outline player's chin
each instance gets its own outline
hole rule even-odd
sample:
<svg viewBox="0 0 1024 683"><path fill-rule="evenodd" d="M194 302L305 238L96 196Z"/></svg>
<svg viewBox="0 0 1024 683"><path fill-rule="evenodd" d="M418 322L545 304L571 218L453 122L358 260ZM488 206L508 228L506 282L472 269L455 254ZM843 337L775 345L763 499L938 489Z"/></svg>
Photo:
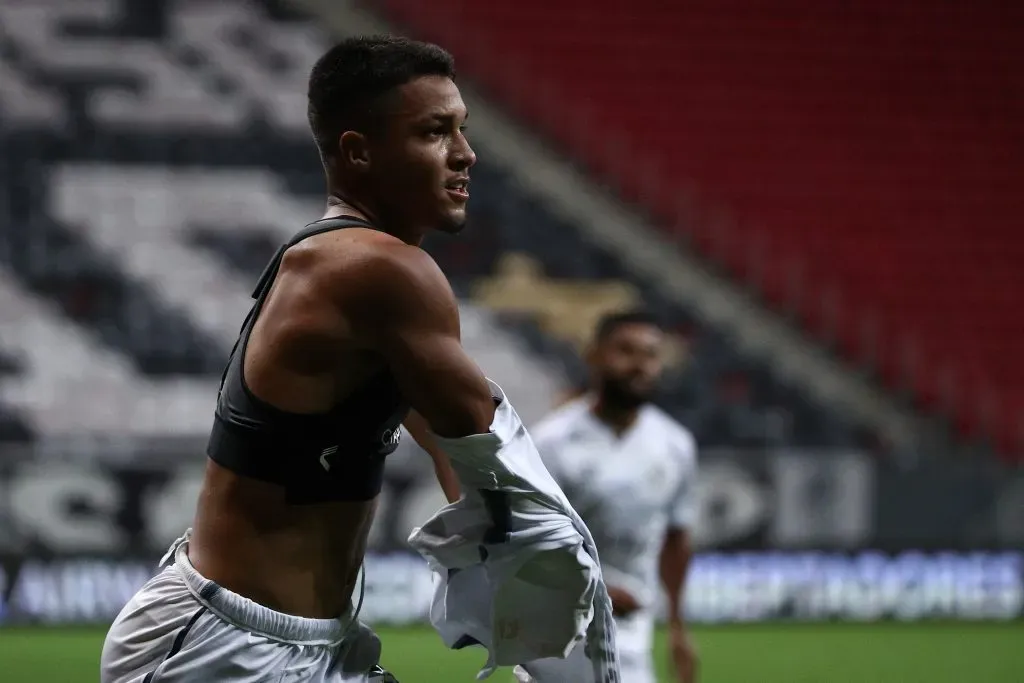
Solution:
<svg viewBox="0 0 1024 683"><path fill-rule="evenodd" d="M466 212L465 208L454 208L444 212L437 224L438 230L448 234L456 234L462 231L466 224Z"/></svg>

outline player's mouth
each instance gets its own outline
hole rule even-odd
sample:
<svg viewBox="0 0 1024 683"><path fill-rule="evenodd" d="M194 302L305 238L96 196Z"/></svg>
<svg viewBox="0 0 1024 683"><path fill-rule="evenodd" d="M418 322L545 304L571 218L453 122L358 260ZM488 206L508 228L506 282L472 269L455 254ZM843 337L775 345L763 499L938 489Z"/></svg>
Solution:
<svg viewBox="0 0 1024 683"><path fill-rule="evenodd" d="M457 179L447 184L445 189L449 194L458 201L463 202L469 200L469 193L468 189L469 183L468 175Z"/></svg>

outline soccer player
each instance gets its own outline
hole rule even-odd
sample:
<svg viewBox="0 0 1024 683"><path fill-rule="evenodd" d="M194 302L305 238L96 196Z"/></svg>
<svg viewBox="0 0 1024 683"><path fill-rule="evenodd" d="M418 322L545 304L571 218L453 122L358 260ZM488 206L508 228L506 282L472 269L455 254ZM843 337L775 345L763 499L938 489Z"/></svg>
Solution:
<svg viewBox="0 0 1024 683"><path fill-rule="evenodd" d="M660 585L667 598L671 653L678 680L686 683L695 680L697 660L682 611L686 573L691 554L690 535L695 513L696 446L688 430L650 402L663 371L664 335L655 318L639 310L606 316L598 325L588 357L591 374L591 390L559 407L530 431L546 465L593 534L615 610L622 680L626 683L655 683L652 653L655 614L653 610ZM561 661L543 660L526 667L537 681L556 680ZM532 680L522 668L517 669L519 680Z"/></svg>
<svg viewBox="0 0 1024 683"><path fill-rule="evenodd" d="M306 226L278 251L257 284L251 308L224 372L207 452L207 467L192 529L171 549L172 564L146 584L123 609L108 632L101 658L101 683L253 683L272 681L324 683L384 683L395 680L379 666L380 640L358 620L358 580L387 455L397 447L403 422L413 435L428 431L453 443L472 443L483 459L500 457L500 444L476 436L489 433L497 406L491 386L461 346L458 306L447 279L419 244L428 231L457 232L464 226L474 154L464 133L467 111L455 82L452 57L438 46L386 36L345 39L318 60L309 79L309 121L326 173L328 196L325 217ZM450 500L459 494L446 461L436 467Z"/></svg>

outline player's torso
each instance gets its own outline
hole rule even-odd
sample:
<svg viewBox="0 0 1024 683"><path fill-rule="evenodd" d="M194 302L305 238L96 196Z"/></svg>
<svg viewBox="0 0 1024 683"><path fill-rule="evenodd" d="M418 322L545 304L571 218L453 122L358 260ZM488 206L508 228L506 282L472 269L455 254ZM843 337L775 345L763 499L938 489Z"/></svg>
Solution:
<svg viewBox="0 0 1024 683"><path fill-rule="evenodd" d="M640 419L628 432L618 435L589 416L584 416L562 437L559 455L560 482L570 501L593 533L603 565L633 575L638 579L646 578L660 549L667 524L669 507L685 473L677 448L660 427L656 418Z"/></svg>
<svg viewBox="0 0 1024 683"><path fill-rule="evenodd" d="M379 357L359 345L331 293L310 287L309 261L326 258L316 249L339 251L333 242L366 240L366 230L339 230L311 236L286 251L279 270L263 279L256 302L239 335L222 379L208 453L211 459L239 475L281 486L289 504L372 500L380 490L385 457L397 448L401 435L401 424L408 410L395 381Z"/></svg>
<svg viewBox="0 0 1024 683"><path fill-rule="evenodd" d="M335 311L328 292L310 292L301 260L285 258L278 272L273 262L256 290L257 301L243 326L224 373L208 450L209 459L189 554L199 571L225 587L278 610L307 617L337 617L347 605L362 558L382 482L385 457L397 448L407 407L393 378L378 358L350 343L344 319ZM298 249L318 249L317 241L330 238L330 234L306 238Z"/></svg>

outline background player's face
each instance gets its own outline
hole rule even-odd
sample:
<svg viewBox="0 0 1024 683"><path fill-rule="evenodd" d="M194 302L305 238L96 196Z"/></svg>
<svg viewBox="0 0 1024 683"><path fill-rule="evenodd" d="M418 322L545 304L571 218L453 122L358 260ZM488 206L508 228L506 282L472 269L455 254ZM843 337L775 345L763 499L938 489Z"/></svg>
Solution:
<svg viewBox="0 0 1024 683"><path fill-rule="evenodd" d="M627 323L617 327L603 340L596 345L591 356L591 364L597 386L606 402L625 407L638 406L650 400L656 389L664 368L664 334L657 326L641 323Z"/></svg>
<svg viewBox="0 0 1024 683"><path fill-rule="evenodd" d="M387 196L381 198L388 211L399 214L402 221L414 225L453 233L461 230L465 222L469 193L465 180L477 158L463 132L468 113L455 82L446 77L430 76L415 79L397 89L390 107L384 132L371 147L372 168L376 185Z"/></svg>

